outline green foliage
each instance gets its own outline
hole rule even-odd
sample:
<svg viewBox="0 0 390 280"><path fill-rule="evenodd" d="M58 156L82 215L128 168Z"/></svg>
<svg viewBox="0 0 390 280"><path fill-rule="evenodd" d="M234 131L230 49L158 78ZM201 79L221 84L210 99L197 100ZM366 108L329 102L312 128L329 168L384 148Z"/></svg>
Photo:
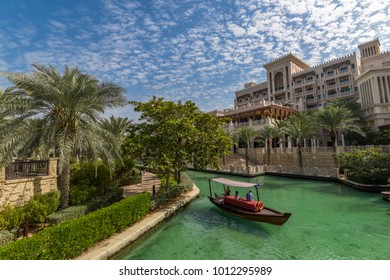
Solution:
<svg viewBox="0 0 390 280"><path fill-rule="evenodd" d="M152 202L151 203L151 210L155 209L160 206L172 200L172 199L185 192L192 190L193 186L193 182L186 173L182 172L181 177L182 179L180 183L175 183L177 182L170 179L171 184L169 186L169 190L167 191L163 190L165 189L160 189L153 198Z"/></svg>
<svg viewBox="0 0 390 280"><path fill-rule="evenodd" d="M83 253L83 251L92 246L96 243L109 237L116 232L121 231L138 221L149 212L150 202L150 194L146 192L125 199L108 207L75 219L70 220L42 230L36 234L29 238L24 238L0 248L0 259L5 260L64 260L74 258Z"/></svg>
<svg viewBox="0 0 390 280"><path fill-rule="evenodd" d="M114 188L102 196L92 199L87 205L87 211L90 212L96 211L97 209L101 209L121 200L123 197L123 189L119 188Z"/></svg>
<svg viewBox="0 0 390 280"><path fill-rule="evenodd" d="M82 203L84 203L93 197L92 193L92 188L96 188L99 195L103 195L104 193L108 191L108 185L111 180L111 176L109 167L102 161L97 161L93 162L89 161L87 162L72 164L71 173L71 188L79 188L79 194L85 197L86 201L81 199ZM73 197L73 202L76 202L77 198ZM71 205L81 204L79 203Z"/></svg>
<svg viewBox="0 0 390 280"><path fill-rule="evenodd" d="M29 219L30 223L44 223L48 215L49 215L56 211L59 205L60 191L51 191L45 194L39 193L35 194L33 198L24 206L24 211L26 215Z"/></svg>
<svg viewBox="0 0 390 280"><path fill-rule="evenodd" d="M360 127L359 122L359 118L354 115L350 108L342 105L337 104L335 105L331 105L317 111L316 111L315 115L316 121L318 126L324 129L329 132L332 140L332 144L336 147L338 142L337 135L338 132L354 132L360 135L365 136L365 134Z"/></svg>
<svg viewBox="0 0 390 280"><path fill-rule="evenodd" d="M25 205L21 207L15 207L11 205L4 205L0 214L0 229L6 229L11 230L19 227L23 220L26 215L29 219L29 223L42 223L46 221L47 216L51 214L56 211L59 205L60 191L54 190L44 194L38 193Z"/></svg>
<svg viewBox="0 0 390 280"><path fill-rule="evenodd" d="M341 167L349 170L357 174L363 174L371 171L372 170L381 170L383 169L387 170L390 168L389 164L390 160L390 153L386 153L382 152L380 148L372 148L363 150L361 149L353 151L335 155Z"/></svg>
<svg viewBox="0 0 390 280"><path fill-rule="evenodd" d="M135 169L135 164L134 160L129 158L126 158L121 161L117 161L116 163L115 174L114 178L120 178L134 176L135 174L134 167Z"/></svg>
<svg viewBox="0 0 390 280"><path fill-rule="evenodd" d="M334 154L339 163L342 168L349 170L350 179L354 179L360 182L366 184L370 184L374 182L372 178L376 178L376 183L381 184L386 184L386 180L390 175L390 153L386 153L382 152L380 148L371 148L369 149L361 150L357 150L340 154Z"/></svg>
<svg viewBox="0 0 390 280"><path fill-rule="evenodd" d="M88 202L93 199L96 195L97 191L96 187L85 184L80 185L76 186L71 186L70 193L70 204L73 206L78 205L82 205Z"/></svg>
<svg viewBox="0 0 390 280"><path fill-rule="evenodd" d="M6 230L4 229L11 230L19 227L23 220L25 216L25 212L23 207L16 207L9 204L5 204L7 205L4 205L0 213L0 230Z"/></svg>
<svg viewBox="0 0 390 280"><path fill-rule="evenodd" d="M52 66L33 65L34 71L30 74L0 72L3 77L14 84L1 95L0 106L0 112L5 112L6 123L0 135L0 162L10 162L16 153L29 158L34 150L38 156L47 157L53 153L58 156L59 182L61 189L61 208L69 207L69 168L71 159L77 152L80 156L99 157L111 164L119 155L120 145L120 139L100 125L100 115L107 109L126 105L126 99L124 95L125 90L114 83L100 81L91 75L83 73L78 69L65 66L63 74Z"/></svg>
<svg viewBox="0 0 390 280"><path fill-rule="evenodd" d="M63 222L69 220L81 217L87 213L87 206L85 205L80 205L76 206L71 206L62 210L55 212L47 217L47 222L52 225L58 224Z"/></svg>
<svg viewBox="0 0 390 280"><path fill-rule="evenodd" d="M362 136L358 134L353 132L349 133L346 134L345 138L348 144L351 145L390 145L390 130L379 131L375 131L370 128L364 128L362 129L366 136Z"/></svg>
<svg viewBox="0 0 390 280"><path fill-rule="evenodd" d="M9 231L0 231L0 246L2 246L11 242L15 240L14 234Z"/></svg>
<svg viewBox="0 0 390 280"><path fill-rule="evenodd" d="M159 169L167 176L171 174L175 174L177 181L181 180L177 175L190 164L200 168L210 165L216 167L219 163L219 159L230 152L231 140L229 136L222 130L221 125L223 121L209 114L201 112L192 101L180 102L166 101L162 98L153 97L153 99L145 103L132 101L130 104L135 105L134 110L141 113L140 121L145 121L134 126L131 137L132 141L127 143L127 149L141 160L154 168Z"/></svg>

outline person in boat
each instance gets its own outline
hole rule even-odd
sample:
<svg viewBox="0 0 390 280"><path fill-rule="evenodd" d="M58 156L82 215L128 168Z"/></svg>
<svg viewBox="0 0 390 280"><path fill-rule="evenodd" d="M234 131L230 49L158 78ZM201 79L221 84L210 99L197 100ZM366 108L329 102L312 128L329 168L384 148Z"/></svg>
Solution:
<svg viewBox="0 0 390 280"><path fill-rule="evenodd" d="M239 200L239 196L238 191L236 191L234 196L235 198L235 200Z"/></svg>
<svg viewBox="0 0 390 280"><path fill-rule="evenodd" d="M252 191L249 191L246 195L246 200L249 201L254 201L254 199Z"/></svg>
<svg viewBox="0 0 390 280"><path fill-rule="evenodd" d="M225 191L225 196L230 196L231 192L229 187L227 187L227 189Z"/></svg>

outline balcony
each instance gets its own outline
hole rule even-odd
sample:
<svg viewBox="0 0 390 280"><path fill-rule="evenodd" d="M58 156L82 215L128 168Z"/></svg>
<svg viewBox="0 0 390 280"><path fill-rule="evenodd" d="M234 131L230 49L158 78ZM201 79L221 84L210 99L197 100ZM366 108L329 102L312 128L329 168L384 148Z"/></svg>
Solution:
<svg viewBox="0 0 390 280"><path fill-rule="evenodd" d="M49 173L49 161L47 160L29 160L25 161L16 161L6 167L6 172L5 179L8 180L22 178L40 176L47 176Z"/></svg>

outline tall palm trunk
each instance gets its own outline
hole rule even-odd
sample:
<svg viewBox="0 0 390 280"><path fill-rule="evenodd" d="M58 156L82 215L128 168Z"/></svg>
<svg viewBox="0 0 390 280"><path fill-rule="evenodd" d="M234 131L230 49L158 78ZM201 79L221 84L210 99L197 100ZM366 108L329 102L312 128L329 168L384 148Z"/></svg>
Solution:
<svg viewBox="0 0 390 280"><path fill-rule="evenodd" d="M303 168L303 161L302 154L301 145L302 147L301 143L298 143L297 148L298 146L298 155L299 167L302 168Z"/></svg>
<svg viewBox="0 0 390 280"><path fill-rule="evenodd" d="M249 172L249 141L246 143L245 152L246 167L246 171Z"/></svg>
<svg viewBox="0 0 390 280"><path fill-rule="evenodd" d="M267 140L268 144L267 142L268 147L267 152L267 164L270 165L271 161L271 156L272 142L272 138L270 138Z"/></svg>
<svg viewBox="0 0 390 280"><path fill-rule="evenodd" d="M59 176L59 179L61 191L61 197L60 208L63 209L69 207L69 203L70 185L70 168L71 164L70 163L70 159L69 159L64 166Z"/></svg>

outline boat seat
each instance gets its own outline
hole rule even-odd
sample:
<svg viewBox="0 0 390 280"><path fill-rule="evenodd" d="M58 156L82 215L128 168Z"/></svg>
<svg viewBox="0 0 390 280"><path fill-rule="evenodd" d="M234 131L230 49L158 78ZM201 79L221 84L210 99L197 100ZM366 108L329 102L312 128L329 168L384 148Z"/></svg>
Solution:
<svg viewBox="0 0 390 280"><path fill-rule="evenodd" d="M227 204L253 211L259 211L263 209L264 207L263 203L260 201L248 201L241 198L237 200L236 200L234 196L225 196L224 201L225 204Z"/></svg>

